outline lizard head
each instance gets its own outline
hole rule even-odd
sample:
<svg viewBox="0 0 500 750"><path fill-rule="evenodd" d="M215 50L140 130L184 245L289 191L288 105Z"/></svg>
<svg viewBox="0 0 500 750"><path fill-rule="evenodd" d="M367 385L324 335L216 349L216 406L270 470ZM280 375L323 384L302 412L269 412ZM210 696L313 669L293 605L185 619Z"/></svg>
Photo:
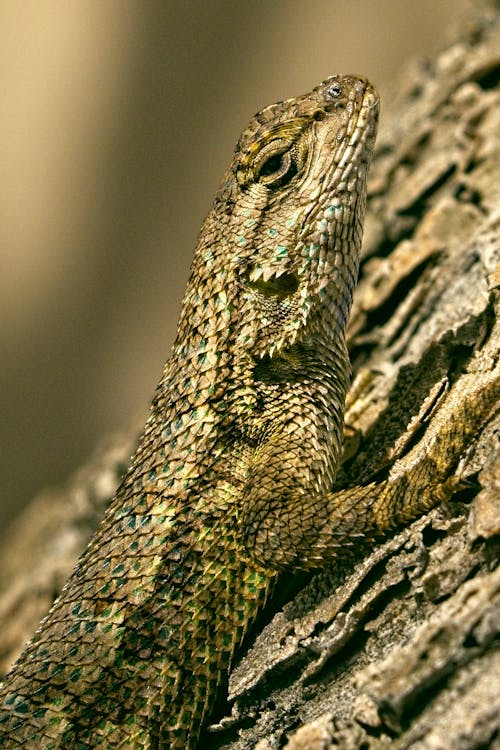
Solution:
<svg viewBox="0 0 500 750"><path fill-rule="evenodd" d="M333 76L305 95L274 104L257 113L239 139L233 160L202 230L184 303L178 341L184 348L188 328L193 339L211 340L213 355L225 349L249 354L256 359L287 349L294 344L327 337L343 337L358 269L366 189L366 177L373 149L378 115L378 95L366 79L358 76ZM197 327L200 336L193 337L193 326Z"/></svg>
<svg viewBox="0 0 500 750"><path fill-rule="evenodd" d="M378 114L378 95L366 80L357 76L336 76L328 79L305 96L271 105L256 115L239 140L231 169L231 200L235 201L232 216L237 218L232 256L237 273L244 310L238 342L244 347L251 346L253 355L268 355L314 334L314 318L320 318L337 333L344 330L357 277L366 191L366 177L372 153Z"/></svg>

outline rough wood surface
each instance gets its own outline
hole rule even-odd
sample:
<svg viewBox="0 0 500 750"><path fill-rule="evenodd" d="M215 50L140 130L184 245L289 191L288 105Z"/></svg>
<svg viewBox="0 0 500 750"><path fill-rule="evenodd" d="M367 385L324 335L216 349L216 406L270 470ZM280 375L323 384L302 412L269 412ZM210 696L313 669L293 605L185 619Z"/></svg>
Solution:
<svg viewBox="0 0 500 750"><path fill-rule="evenodd" d="M500 523L500 418L492 420L464 458L462 472L469 481L450 503L433 511L344 572L330 569L306 582L294 582L295 597L282 607L290 592L280 591L268 619L232 676L230 704L220 707L220 723L213 727L203 746L211 748L288 748L463 748L500 747L500 660L497 648L500 623L500 571L497 566ZM355 374L347 414L346 458L337 486L364 482L418 438L422 423L431 421L441 394L455 387L458 375L475 360L497 359L500 349L500 4L489 2L474 10L450 43L431 63L412 63L400 79L393 100L384 104L376 161L372 169L362 271L350 327L351 356ZM12 661L43 615L94 530L132 450L133 440L123 436L97 450L96 457L59 492L48 492L37 499L4 536L0 551L0 654L2 671Z"/></svg>

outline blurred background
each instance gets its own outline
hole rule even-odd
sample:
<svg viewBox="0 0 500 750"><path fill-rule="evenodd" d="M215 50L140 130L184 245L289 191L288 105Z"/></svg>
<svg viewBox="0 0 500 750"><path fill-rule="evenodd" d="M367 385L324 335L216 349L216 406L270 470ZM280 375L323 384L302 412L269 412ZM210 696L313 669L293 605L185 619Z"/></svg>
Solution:
<svg viewBox="0 0 500 750"><path fill-rule="evenodd" d="M229 160L240 130L256 110L274 101L305 92L333 72L365 73L380 89L383 100L408 57L430 55L444 41L446 28L464 12L465 0L267 0L212 0L184 2L139 0L4 0L0 4L0 170L2 186L0 193L0 522L3 526L43 486L60 483L85 460L101 436L113 430L129 428L135 417L145 412L173 340L180 303L198 230Z"/></svg>

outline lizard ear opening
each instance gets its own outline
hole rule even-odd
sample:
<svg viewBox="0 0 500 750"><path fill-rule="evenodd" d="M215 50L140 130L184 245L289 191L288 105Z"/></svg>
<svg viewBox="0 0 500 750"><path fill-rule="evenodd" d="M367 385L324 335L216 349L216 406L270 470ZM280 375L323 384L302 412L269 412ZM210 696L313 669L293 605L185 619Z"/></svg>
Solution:
<svg viewBox="0 0 500 750"><path fill-rule="evenodd" d="M297 291L299 284L299 279L294 273L284 273L278 276L274 274L265 281L261 278L254 281L248 280L249 287L268 297L271 296L282 298L289 296Z"/></svg>

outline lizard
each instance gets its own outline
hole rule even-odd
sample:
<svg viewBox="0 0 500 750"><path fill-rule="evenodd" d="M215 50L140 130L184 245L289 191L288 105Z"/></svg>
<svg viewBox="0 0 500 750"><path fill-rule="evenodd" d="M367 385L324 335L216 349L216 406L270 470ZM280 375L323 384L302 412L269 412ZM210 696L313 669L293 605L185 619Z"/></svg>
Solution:
<svg viewBox="0 0 500 750"><path fill-rule="evenodd" d="M500 394L499 372L465 381L461 400L445 399L435 429L428 432L424 457L411 450L391 466L382 481L335 492L331 490L341 454L344 404L351 375L345 333L358 272L366 197L366 183L376 135L380 96L362 76L334 75L306 94L261 109L240 136L233 158L199 236L174 343L134 457L97 531L46 618L0 686L0 739L2 748L142 748L194 750L243 641L283 571L314 570L338 556L343 547L371 544L449 496L457 485L456 469L469 441L486 420Z"/></svg>

